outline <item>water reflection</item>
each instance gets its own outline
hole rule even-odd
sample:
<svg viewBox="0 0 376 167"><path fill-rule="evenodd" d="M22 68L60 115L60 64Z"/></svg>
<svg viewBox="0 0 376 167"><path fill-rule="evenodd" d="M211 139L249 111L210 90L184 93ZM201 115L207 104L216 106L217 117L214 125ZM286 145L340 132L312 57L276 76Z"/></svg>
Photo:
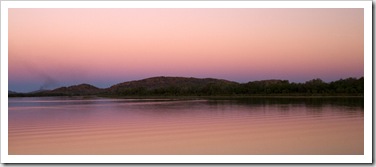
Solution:
<svg viewBox="0 0 376 167"><path fill-rule="evenodd" d="M261 105L265 106L266 105L275 105L275 104L279 105L283 104L294 105L304 105L308 107L321 107L327 105L337 106L358 107L364 107L364 98L362 97L311 97L313 98L307 97L301 97L303 98L295 97L249 97L245 98L237 98L225 99L227 98L219 99L214 99L213 103L230 102L234 102L237 104L250 105L254 105L256 106Z"/></svg>
<svg viewBox="0 0 376 167"><path fill-rule="evenodd" d="M202 99L118 99L70 97L46 98L9 98L9 154L16 154L363 154L363 98L260 98Z"/></svg>

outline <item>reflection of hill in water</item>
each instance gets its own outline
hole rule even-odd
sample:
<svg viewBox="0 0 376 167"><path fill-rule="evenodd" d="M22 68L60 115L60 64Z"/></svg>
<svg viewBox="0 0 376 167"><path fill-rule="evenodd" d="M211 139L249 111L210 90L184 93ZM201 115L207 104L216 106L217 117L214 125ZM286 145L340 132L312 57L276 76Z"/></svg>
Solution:
<svg viewBox="0 0 376 167"><path fill-rule="evenodd" d="M226 103L232 103L240 105L263 106L275 106L277 105L282 107L285 106L297 106L301 105L305 106L309 108L318 108L326 106L348 107L351 108L364 108L364 98L362 97L336 97L310 98L305 97L299 98L298 97L294 98L289 98L285 97L281 98L275 97L257 97L251 98L253 97L249 98L237 98L225 99L209 101L209 103L213 104Z"/></svg>

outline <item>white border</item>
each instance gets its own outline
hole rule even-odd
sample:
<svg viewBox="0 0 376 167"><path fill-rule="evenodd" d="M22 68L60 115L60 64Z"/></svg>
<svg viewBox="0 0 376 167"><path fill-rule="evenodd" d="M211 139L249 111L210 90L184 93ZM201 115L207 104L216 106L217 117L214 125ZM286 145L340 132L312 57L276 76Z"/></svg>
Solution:
<svg viewBox="0 0 376 167"><path fill-rule="evenodd" d="M317 1L90 1L92 2L84 1L7 1L3 2L4 8L364 8L368 4L372 4L368 1L327 1L323 2Z"/></svg>
<svg viewBox="0 0 376 167"><path fill-rule="evenodd" d="M0 103L1 109L1 163L372 163L372 63L372 1L164 1L90 1L1 1L1 87L0 91L1 95L1 99ZM364 79L365 83L364 92L364 129L365 133L364 140L364 155L8 155L8 62L8 8L364 8Z"/></svg>

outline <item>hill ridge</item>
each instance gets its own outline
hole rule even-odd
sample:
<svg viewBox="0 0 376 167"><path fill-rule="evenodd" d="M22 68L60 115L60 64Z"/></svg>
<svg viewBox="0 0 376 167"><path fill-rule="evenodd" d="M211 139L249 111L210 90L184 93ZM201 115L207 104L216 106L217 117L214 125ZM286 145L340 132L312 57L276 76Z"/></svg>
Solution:
<svg viewBox="0 0 376 167"><path fill-rule="evenodd" d="M179 77L173 76L158 76L137 80L128 81L115 84L106 88L99 88L86 83L65 87L61 87L51 90L34 91L33 93L18 93L8 92L8 97L27 96L83 96L88 95L111 96L189 96L234 95L277 94L285 95L294 94L299 94L310 95L314 94L327 95L339 95L344 94L359 95L363 95L364 90L364 78L362 77L358 79L350 77L346 79L342 79L328 83L323 82L321 79L315 79L302 83L291 83L287 80L273 79L255 81L251 81L246 83L240 83L223 79L209 78Z"/></svg>

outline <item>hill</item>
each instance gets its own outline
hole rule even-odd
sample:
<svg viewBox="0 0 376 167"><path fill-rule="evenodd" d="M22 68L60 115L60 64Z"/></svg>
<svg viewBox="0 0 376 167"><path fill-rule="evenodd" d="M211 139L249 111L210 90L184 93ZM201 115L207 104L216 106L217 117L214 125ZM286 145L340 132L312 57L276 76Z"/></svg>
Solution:
<svg viewBox="0 0 376 167"><path fill-rule="evenodd" d="M70 96L79 95L94 95L102 92L103 90L94 86L93 86L89 84L81 84L79 85L75 85L67 87L62 87L52 90L46 93L53 94L70 95Z"/></svg>
<svg viewBox="0 0 376 167"><path fill-rule="evenodd" d="M36 91L29 92L29 94L33 94L47 92L51 90L41 89L40 90L36 90Z"/></svg>
<svg viewBox="0 0 376 167"><path fill-rule="evenodd" d="M10 91L9 89L8 94L18 94L18 93L14 91Z"/></svg>
<svg viewBox="0 0 376 167"><path fill-rule="evenodd" d="M79 85L75 85L67 87L62 87L52 90L40 90L34 91L27 93L16 93L10 94L7 96L12 97L21 97L48 96L74 96L93 95L97 95L99 94L104 90L88 84L81 84Z"/></svg>
<svg viewBox="0 0 376 167"><path fill-rule="evenodd" d="M315 79L302 83L291 83L287 80L268 80L254 81L246 83L239 83L221 79L207 78L166 77L160 76L139 80L120 83L112 86L108 88L102 89L96 87L88 84L83 84L66 87L62 87L52 90L41 90L28 93L16 93L11 91L7 92L9 97L15 97L48 96L84 96L88 95L105 96L230 96L234 95L236 96L272 95L282 96L287 95L312 96L310 95L327 96L363 96L364 90L364 78L352 78L342 79L328 83L323 82L321 79Z"/></svg>
<svg viewBox="0 0 376 167"><path fill-rule="evenodd" d="M106 94L119 95L187 95L198 94L202 93L203 94L207 94L210 89L218 88L216 91L220 92L219 88L223 88L239 85L239 83L234 82L220 79L206 78L202 79L198 78L174 77L167 77L162 76L158 77L154 77L141 80L120 83L110 87L105 90ZM211 93L215 93L213 89Z"/></svg>

